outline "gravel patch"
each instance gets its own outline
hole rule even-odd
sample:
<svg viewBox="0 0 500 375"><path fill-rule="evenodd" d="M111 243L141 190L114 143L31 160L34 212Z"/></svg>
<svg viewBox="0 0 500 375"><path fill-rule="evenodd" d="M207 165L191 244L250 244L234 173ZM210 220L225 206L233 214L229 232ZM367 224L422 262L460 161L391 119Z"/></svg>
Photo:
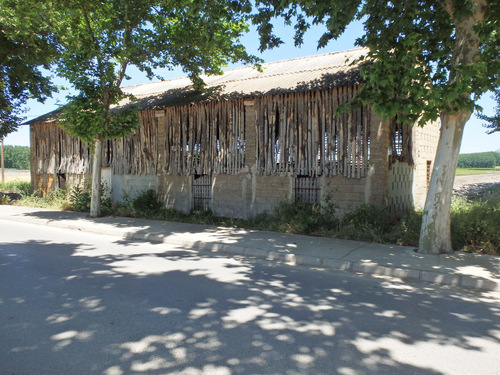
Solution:
<svg viewBox="0 0 500 375"><path fill-rule="evenodd" d="M454 188L454 195L459 196L463 196L472 194L476 194L481 197L483 190L500 185L500 172L495 173L490 173L470 175L461 175L455 177Z"/></svg>

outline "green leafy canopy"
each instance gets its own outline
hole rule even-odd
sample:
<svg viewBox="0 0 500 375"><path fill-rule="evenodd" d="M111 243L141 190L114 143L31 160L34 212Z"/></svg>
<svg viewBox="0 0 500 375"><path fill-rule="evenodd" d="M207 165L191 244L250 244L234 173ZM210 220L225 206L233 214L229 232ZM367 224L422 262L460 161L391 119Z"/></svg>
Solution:
<svg viewBox="0 0 500 375"><path fill-rule="evenodd" d="M68 80L78 93L69 97L69 103L64 110L64 127L72 134L88 141L99 139L117 138L130 133L139 122L133 108L113 113L112 108L121 100L128 96L119 88L130 65L135 66L150 78L155 77L155 69L181 66L196 88L203 87L202 74L220 74L223 67L234 62L256 63L260 60L248 54L238 38L247 31L251 8L250 1L238 1L216 0L209 2L194 0L177 1L139 0L26 0L32 8L31 15L51 30L59 55L55 65L57 75Z"/></svg>
<svg viewBox="0 0 500 375"><path fill-rule="evenodd" d="M16 130L18 125L24 120L22 107L30 97L43 101L56 89L50 82L49 77L44 76L41 69L43 67L48 68L55 55L55 49L48 31L38 23L30 21L24 17L31 11L24 3L10 0L0 0L0 138Z"/></svg>
<svg viewBox="0 0 500 375"><path fill-rule="evenodd" d="M443 112L453 112L464 107L472 110L475 100L483 93L499 86L500 60L500 2L496 0L486 0L477 3L470 0L424 0L400 2L373 0L359 0L350 2L336 1L315 1L264 0L256 2L261 11L255 19L261 33L264 49L266 42L278 46L282 41L273 34L272 20L281 16L290 22L296 16L296 42L300 43L310 24L324 24L327 31L317 40L320 48L343 33L347 25L354 20L363 20L365 34L356 41L359 46L369 47L369 51L364 58L365 64L362 72L367 81L357 99L372 106L377 112L385 117L397 116L401 120L410 123L418 122L422 125L430 120L434 120ZM475 11L475 7L485 7L484 17L475 20L474 29L479 35L480 54L472 64L461 64L459 53L466 53L457 46L458 35L462 32L461 23ZM469 43L477 43L471 38Z"/></svg>

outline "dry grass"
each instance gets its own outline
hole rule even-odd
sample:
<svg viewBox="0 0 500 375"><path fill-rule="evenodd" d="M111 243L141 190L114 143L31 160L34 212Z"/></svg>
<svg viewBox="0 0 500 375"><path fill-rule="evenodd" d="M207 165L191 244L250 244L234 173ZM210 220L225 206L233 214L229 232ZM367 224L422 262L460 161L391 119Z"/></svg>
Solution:
<svg viewBox="0 0 500 375"><path fill-rule="evenodd" d="M30 174L30 170L12 170L8 169L10 170L5 170L4 176L5 178L5 182L12 182L16 181L29 182L31 177Z"/></svg>

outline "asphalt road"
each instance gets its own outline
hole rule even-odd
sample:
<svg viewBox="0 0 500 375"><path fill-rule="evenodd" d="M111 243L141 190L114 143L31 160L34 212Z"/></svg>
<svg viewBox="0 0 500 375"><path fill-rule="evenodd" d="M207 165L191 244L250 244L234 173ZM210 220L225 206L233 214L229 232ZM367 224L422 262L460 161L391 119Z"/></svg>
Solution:
<svg viewBox="0 0 500 375"><path fill-rule="evenodd" d="M132 242L108 236L2 221L0 225L0 374L52 375L103 374L108 375L131 374L415 374L500 374L500 302L498 294L399 283L393 280L372 278L214 255L156 244Z"/></svg>

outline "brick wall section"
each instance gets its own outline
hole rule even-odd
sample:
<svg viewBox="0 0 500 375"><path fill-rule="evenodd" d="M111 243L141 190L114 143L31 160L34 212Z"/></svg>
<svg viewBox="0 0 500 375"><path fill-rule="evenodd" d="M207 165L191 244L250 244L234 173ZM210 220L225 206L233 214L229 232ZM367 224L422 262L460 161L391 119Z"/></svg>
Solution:
<svg viewBox="0 0 500 375"><path fill-rule="evenodd" d="M321 193L321 204L324 205L329 202L333 204L337 207L337 214L342 215L367 201L366 196L366 190L371 177L368 177L357 179L348 178L343 176L336 176L334 177L323 177L320 179Z"/></svg>
<svg viewBox="0 0 500 375"><path fill-rule="evenodd" d="M289 201L293 199L293 178L285 176L260 176L254 175L253 198L250 212L253 214L264 212L272 212L274 208L279 203L283 201Z"/></svg>
<svg viewBox="0 0 500 375"><path fill-rule="evenodd" d="M180 212L187 213L191 210L193 202L192 201L192 176L172 175L164 175L162 176L158 176L158 184L157 191L160 196L164 200L166 207L171 207Z"/></svg>
<svg viewBox="0 0 500 375"><path fill-rule="evenodd" d="M371 202L383 205L388 204L388 193L387 180L389 171L388 164L388 151L390 144L389 134L390 130L390 120L383 120L373 112L370 127L370 166L365 188L365 203Z"/></svg>
<svg viewBox="0 0 500 375"><path fill-rule="evenodd" d="M415 165L414 190L414 200L416 208L423 208L425 202L428 185L427 187L428 172L428 161L430 171L432 171L440 133L440 124L439 120L434 122L430 122L423 127L414 126L413 140L414 142L413 146Z"/></svg>
<svg viewBox="0 0 500 375"><path fill-rule="evenodd" d="M126 196L132 198L142 191L151 189L157 191L158 185L158 177L155 175L112 175L111 178L112 184L112 188L111 195L113 200L118 201L122 201Z"/></svg>
<svg viewBox="0 0 500 375"><path fill-rule="evenodd" d="M217 175L213 177L212 184L212 208L215 215L219 216L239 218L246 218L247 208L243 186L243 181L244 177L241 175Z"/></svg>
<svg viewBox="0 0 500 375"><path fill-rule="evenodd" d="M400 162L396 161L391 167L388 178L389 200L389 210L392 212L401 212L412 209L414 206L414 197L413 193L414 187L414 181L415 169L411 167L405 162Z"/></svg>

